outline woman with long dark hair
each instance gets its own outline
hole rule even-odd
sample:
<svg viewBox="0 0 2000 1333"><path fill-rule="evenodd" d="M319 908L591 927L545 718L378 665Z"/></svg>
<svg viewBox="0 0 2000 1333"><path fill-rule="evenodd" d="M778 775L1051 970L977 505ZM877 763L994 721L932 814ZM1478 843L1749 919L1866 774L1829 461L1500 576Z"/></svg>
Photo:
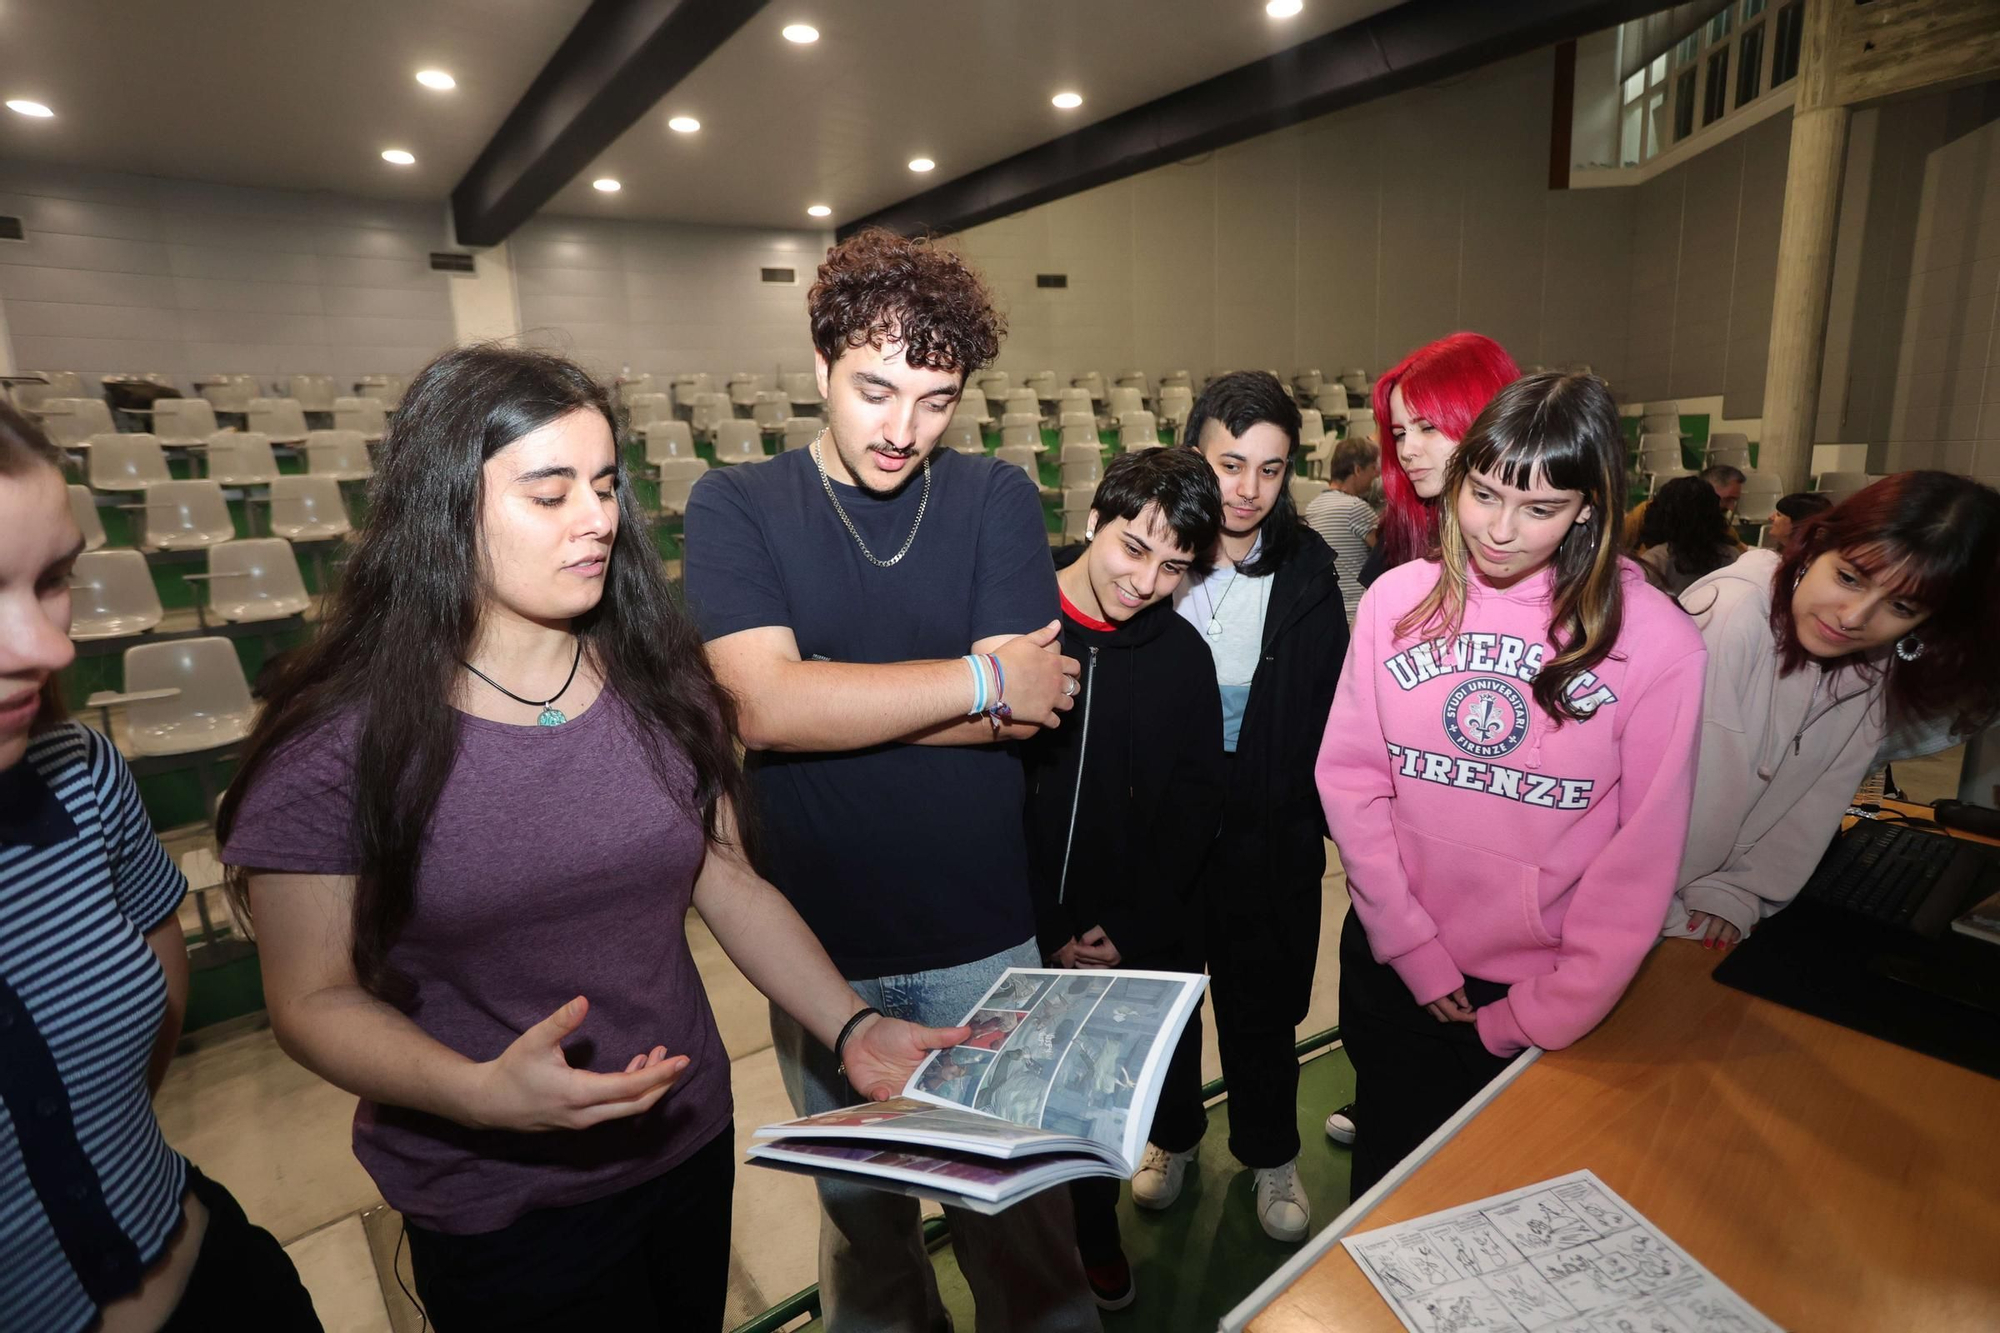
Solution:
<svg viewBox="0 0 2000 1333"><path fill-rule="evenodd" d="M297 1272L273 1236L250 1222L232 1195L167 1145L151 1104L174 1053L187 1003L189 970L178 910L188 885L153 834L130 770L109 739L63 716L56 676L71 663L71 576L84 541L68 505L61 455L33 423L0 399L0 1106L0 1328L68 1333L185 1333L235 1326L243 1310L255 1310L257 1327L288 1333L321 1328Z"/></svg>
<svg viewBox="0 0 2000 1333"><path fill-rule="evenodd" d="M1610 1011L1656 938L1658 917L1673 892L1673 857L1686 835L1705 650L1690 621L1618 553L1625 452L1614 401L1600 379L1543 373L1511 383L1481 413L1450 460L1440 505L1440 555L1387 572L1364 599L1318 758L1317 783L1354 903L1341 937L1340 1022L1366 1116L1356 1135L1351 1187L1357 1198L1529 1045L1558 1049L1582 1037Z"/></svg>
<svg viewBox="0 0 2000 1333"><path fill-rule="evenodd" d="M741 791L728 698L711 676L695 628L673 599L616 453L614 415L604 389L572 363L537 352L480 345L443 354L414 379L385 441L367 525L316 636L280 676L217 821L233 886L253 909L273 1030L293 1058L360 1097L355 1152L408 1225L418 1293L440 1330L717 1327L722 1317L733 1166L727 1060L683 932L690 901L750 980L844 1058L848 1080L866 1097L890 1095L929 1047L962 1037L877 1017L840 977L788 904L748 868L734 814Z"/></svg>
<svg viewBox="0 0 2000 1333"><path fill-rule="evenodd" d="M1696 475L1672 479L1660 486L1646 510L1636 547L1637 562L1651 585L1675 597L1693 581L1733 561L1742 549L1731 531L1720 498L1708 481Z"/></svg>
<svg viewBox="0 0 2000 1333"><path fill-rule="evenodd" d="M1789 903L1806 881L1891 728L1942 720L1958 735L1982 729L2000 710L2000 492L1967 478L1933 470L1891 475L1796 527L1784 552L1754 550L1689 587L1680 598L1709 647L1697 798L1665 933L1726 948Z"/></svg>

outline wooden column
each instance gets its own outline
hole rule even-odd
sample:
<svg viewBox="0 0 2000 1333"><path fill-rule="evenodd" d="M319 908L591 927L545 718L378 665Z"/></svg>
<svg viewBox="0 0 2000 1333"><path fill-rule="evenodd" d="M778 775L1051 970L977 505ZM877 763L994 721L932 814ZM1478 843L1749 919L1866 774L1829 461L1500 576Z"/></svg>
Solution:
<svg viewBox="0 0 2000 1333"><path fill-rule="evenodd" d="M1777 473L1787 491L1805 488L1817 418L1833 264L1835 235L1850 116L1847 106L1829 106L1794 112L1775 284L1758 464L1760 471Z"/></svg>

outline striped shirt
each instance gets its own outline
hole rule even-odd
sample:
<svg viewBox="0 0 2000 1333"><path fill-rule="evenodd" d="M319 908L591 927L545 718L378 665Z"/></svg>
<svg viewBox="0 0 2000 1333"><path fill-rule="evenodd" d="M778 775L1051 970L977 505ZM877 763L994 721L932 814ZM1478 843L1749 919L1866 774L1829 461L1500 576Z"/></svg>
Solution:
<svg viewBox="0 0 2000 1333"><path fill-rule="evenodd" d="M167 999L164 972L142 936L176 912L187 885L152 832L130 771L108 740L72 722L33 739L22 762L0 774L0 1256L0 1328L70 1333L94 1323L100 1305L132 1292L180 1223L187 1165L166 1143L153 1111L145 1076Z"/></svg>

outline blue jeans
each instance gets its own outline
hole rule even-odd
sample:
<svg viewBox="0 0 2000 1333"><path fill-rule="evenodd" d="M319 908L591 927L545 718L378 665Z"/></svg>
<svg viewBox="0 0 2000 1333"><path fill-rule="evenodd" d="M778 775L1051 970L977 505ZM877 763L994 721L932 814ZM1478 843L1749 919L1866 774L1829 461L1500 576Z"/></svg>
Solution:
<svg viewBox="0 0 2000 1333"><path fill-rule="evenodd" d="M831 1333L940 1333L951 1328L922 1239L919 1202L910 1196L842 1181L817 1179L822 1212L819 1277L824 1327ZM1073 1217L1067 1190L1042 1191L994 1216L946 1207L954 1250L976 1300L978 1333L1097 1333L1102 1327L1077 1254ZM957 1023L1007 967L1039 967L1042 962L1033 939L999 954L956 967L851 982L858 994L886 1015L933 1027ZM861 1099L838 1074L833 1054L774 1005L771 1016L775 1049L786 1091L797 1114L808 1115L853 1104Z"/></svg>

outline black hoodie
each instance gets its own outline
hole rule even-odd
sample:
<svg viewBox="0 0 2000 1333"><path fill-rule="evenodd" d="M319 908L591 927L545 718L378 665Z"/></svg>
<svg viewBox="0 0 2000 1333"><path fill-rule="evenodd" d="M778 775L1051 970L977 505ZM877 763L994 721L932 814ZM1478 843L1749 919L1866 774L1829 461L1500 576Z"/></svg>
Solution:
<svg viewBox="0 0 2000 1333"><path fill-rule="evenodd" d="M1129 965L1170 963L1186 940L1201 866L1220 819L1224 781L1221 704L1211 654L1198 633L1163 600L1108 630L1092 629L1063 611L1062 649L1083 664L1082 689L1060 727L1040 732L1022 747L1028 790L1025 819L1040 945L1045 954L1099 926ZM1055 553L1058 569L1077 560L1086 548L1070 546Z"/></svg>

